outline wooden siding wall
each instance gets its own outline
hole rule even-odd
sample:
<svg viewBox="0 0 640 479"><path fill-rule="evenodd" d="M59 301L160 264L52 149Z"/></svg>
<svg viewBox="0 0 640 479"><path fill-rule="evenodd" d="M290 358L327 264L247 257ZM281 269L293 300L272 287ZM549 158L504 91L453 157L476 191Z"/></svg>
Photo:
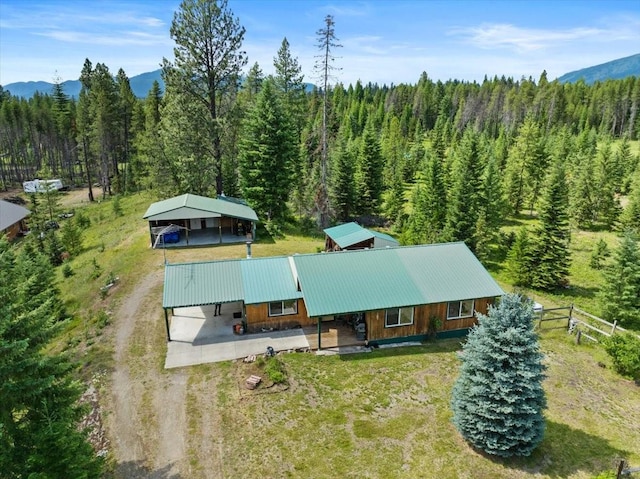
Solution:
<svg viewBox="0 0 640 479"><path fill-rule="evenodd" d="M303 299L297 299L298 312L294 315L288 315L269 317L268 312L268 303L264 303L245 306L245 314L248 332L254 332L261 331L262 328L287 329L304 326L310 326L318 324L316 318L309 318L307 312Z"/></svg>
<svg viewBox="0 0 640 479"><path fill-rule="evenodd" d="M417 306L414 309L414 321L412 325L400 326L385 328L385 310L380 310L367 312L365 316L367 331L367 339L371 341L404 337L427 335L429 327L429 321L432 316L438 317L441 321L441 326L439 331L445 331L470 328L477 322L475 317L452 320L447 320L447 303L440 303L436 304ZM475 311L485 314L487 313L488 305L492 303L494 298L483 298L476 299L474 305Z"/></svg>
<svg viewBox="0 0 640 479"><path fill-rule="evenodd" d="M10 226L5 229L4 231L0 232L0 234L4 233L5 234L8 241L10 241L14 239L19 233L21 229L21 222L17 222Z"/></svg>

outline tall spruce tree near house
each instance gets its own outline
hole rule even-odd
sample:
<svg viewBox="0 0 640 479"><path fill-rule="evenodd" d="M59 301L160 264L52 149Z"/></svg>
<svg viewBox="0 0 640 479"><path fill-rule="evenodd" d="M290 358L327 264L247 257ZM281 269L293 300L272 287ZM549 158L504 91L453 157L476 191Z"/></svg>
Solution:
<svg viewBox="0 0 640 479"><path fill-rule="evenodd" d="M255 105L250 111L245 119L239 154L240 184L244 199L253 207L261 218L278 222L284 220L287 214L287 203L291 188L293 162L297 153L296 134L287 109L283 106L277 92L271 77L263 82L261 90L258 94Z"/></svg>
<svg viewBox="0 0 640 479"><path fill-rule="evenodd" d="M600 298L604 318L610 321L618 321L622 326L636 329L640 329L640 246L636 232L629 230L624 234L619 247L614 251L612 264L605 270L605 280L600 294Z"/></svg>
<svg viewBox="0 0 640 479"><path fill-rule="evenodd" d="M357 211L361 214L374 214L378 212L383 188L383 179L384 159L382 155L380 143L374 131L371 121L369 121L362 136L359 150L356 162L354 177L356 187L357 203L358 207Z"/></svg>
<svg viewBox="0 0 640 479"><path fill-rule="evenodd" d="M640 167L638 167L631 183L628 203L622 215L622 221L626 227L640 232Z"/></svg>
<svg viewBox="0 0 640 479"><path fill-rule="evenodd" d="M63 305L54 286L54 272L46 258L31 248L24 248L18 256L4 239L0 238L0 476L10 479L30 478L47 479L67 478L90 479L100 477L102 464L87 441L86 433L77 429L82 412L77 403L80 393L79 384L72 379L72 366L64 356L48 352L51 342L62 324L59 320L64 317Z"/></svg>
<svg viewBox="0 0 640 479"><path fill-rule="evenodd" d="M206 131L209 143L207 150L210 159L208 167L215 178L216 193L223 193L223 162L224 158L223 143L225 120L233 110L241 71L247 62L246 53L241 49L245 31L228 6L227 0L183 0L174 16L170 31L171 38L175 41L174 54L175 59L173 63L165 59L163 67L163 75L167 89L167 97L174 93L184 97L183 103L201 103L207 112L200 127ZM184 116L190 113L178 110L172 114ZM183 157L189 157L191 153L188 149L181 152ZM201 147L192 154L202 155Z"/></svg>
<svg viewBox="0 0 640 479"><path fill-rule="evenodd" d="M569 251L570 231L568 216L568 190L563 162L559 160L554 165L547 179L539 210L540 225L534 232L531 251L532 265L532 287L547 290L551 290L566 285L571 260Z"/></svg>
<svg viewBox="0 0 640 479"><path fill-rule="evenodd" d="M452 184L448 198L448 207L446 223L444 231L444 239L451 241L463 241L473 250L475 246L475 230L481 205L482 177L484 165L482 160L478 136L471 128L466 128L463 137L455 152L455 158L452 173Z"/></svg>
<svg viewBox="0 0 640 479"><path fill-rule="evenodd" d="M537 337L533 330L533 311L531 303L514 294L504 295L497 306L490 306L488 315L478 314L478 325L471 330L463 349L460 373L453 387L452 397L453 423L465 440L475 447L491 455L505 457L530 455L543 439L545 428L543 409L547 406L543 387L544 367Z"/></svg>
<svg viewBox="0 0 640 479"><path fill-rule="evenodd" d="M531 241L530 236L526 227L521 227L517 233L513 244L507 254L506 267L507 272L512 282L516 286L520 286L527 287L531 285L532 273Z"/></svg>
<svg viewBox="0 0 640 479"><path fill-rule="evenodd" d="M304 76L302 73L302 68L299 64L297 59L292 56L290 49L290 44L285 36L282 42L276 56L273 61L275 69L275 74L274 78L277 87L284 97L284 104L288 110L297 133L297 139L299 140L304 126L305 110L305 91Z"/></svg>

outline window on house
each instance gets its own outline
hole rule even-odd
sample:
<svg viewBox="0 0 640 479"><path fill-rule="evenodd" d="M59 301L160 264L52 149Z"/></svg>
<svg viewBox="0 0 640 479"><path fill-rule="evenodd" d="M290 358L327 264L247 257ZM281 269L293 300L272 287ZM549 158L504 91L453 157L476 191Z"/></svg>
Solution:
<svg viewBox="0 0 640 479"><path fill-rule="evenodd" d="M385 319L385 327L392 327L409 325L413 324L414 307L408 308L392 308L386 310Z"/></svg>
<svg viewBox="0 0 640 479"><path fill-rule="evenodd" d="M448 302L447 315L447 320L465 318L473 316L474 308L474 300L467 300L463 301Z"/></svg>
<svg viewBox="0 0 640 479"><path fill-rule="evenodd" d="M269 303L269 316L275 316L290 315L297 314L297 300L287 300L285 301L281 301L273 302Z"/></svg>

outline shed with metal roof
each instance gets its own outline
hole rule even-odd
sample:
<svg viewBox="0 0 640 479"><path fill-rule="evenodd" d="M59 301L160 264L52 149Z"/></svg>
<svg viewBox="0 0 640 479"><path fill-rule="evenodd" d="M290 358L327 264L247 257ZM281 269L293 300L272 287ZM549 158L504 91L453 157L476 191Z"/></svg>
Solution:
<svg viewBox="0 0 640 479"><path fill-rule="evenodd" d="M178 246L241 242L253 239L258 218L254 210L242 200L221 195L216 198L210 198L188 193L151 204L143 216L149 223L151 243L154 247Z"/></svg>
<svg viewBox="0 0 640 479"><path fill-rule="evenodd" d="M8 240L12 240L22 231L26 230L25 219L31 213L28 209L16 204L4 200L0 200L0 234L5 234Z"/></svg>
<svg viewBox="0 0 640 479"><path fill-rule="evenodd" d="M399 242L391 236L380 232L364 228L355 222L351 222L335 226L324 230L326 236L325 243L325 251L336 251L399 246Z"/></svg>

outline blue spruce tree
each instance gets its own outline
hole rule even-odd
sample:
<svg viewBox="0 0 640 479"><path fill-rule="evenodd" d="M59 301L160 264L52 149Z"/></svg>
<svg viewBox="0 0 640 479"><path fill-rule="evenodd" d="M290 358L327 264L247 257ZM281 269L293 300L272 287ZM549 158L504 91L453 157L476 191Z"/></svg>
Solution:
<svg viewBox="0 0 640 479"><path fill-rule="evenodd" d="M503 297L498 305L490 307L488 315L478 315L479 324L470 333L464 348L461 372L454 386L452 399L453 423L462 435L471 445L492 455L504 457L519 456L528 456L543 439L545 424L543 413L546 403L542 382L544 378L544 368L537 338L533 331L532 308L530 302L524 302L519 295L510 294Z"/></svg>

